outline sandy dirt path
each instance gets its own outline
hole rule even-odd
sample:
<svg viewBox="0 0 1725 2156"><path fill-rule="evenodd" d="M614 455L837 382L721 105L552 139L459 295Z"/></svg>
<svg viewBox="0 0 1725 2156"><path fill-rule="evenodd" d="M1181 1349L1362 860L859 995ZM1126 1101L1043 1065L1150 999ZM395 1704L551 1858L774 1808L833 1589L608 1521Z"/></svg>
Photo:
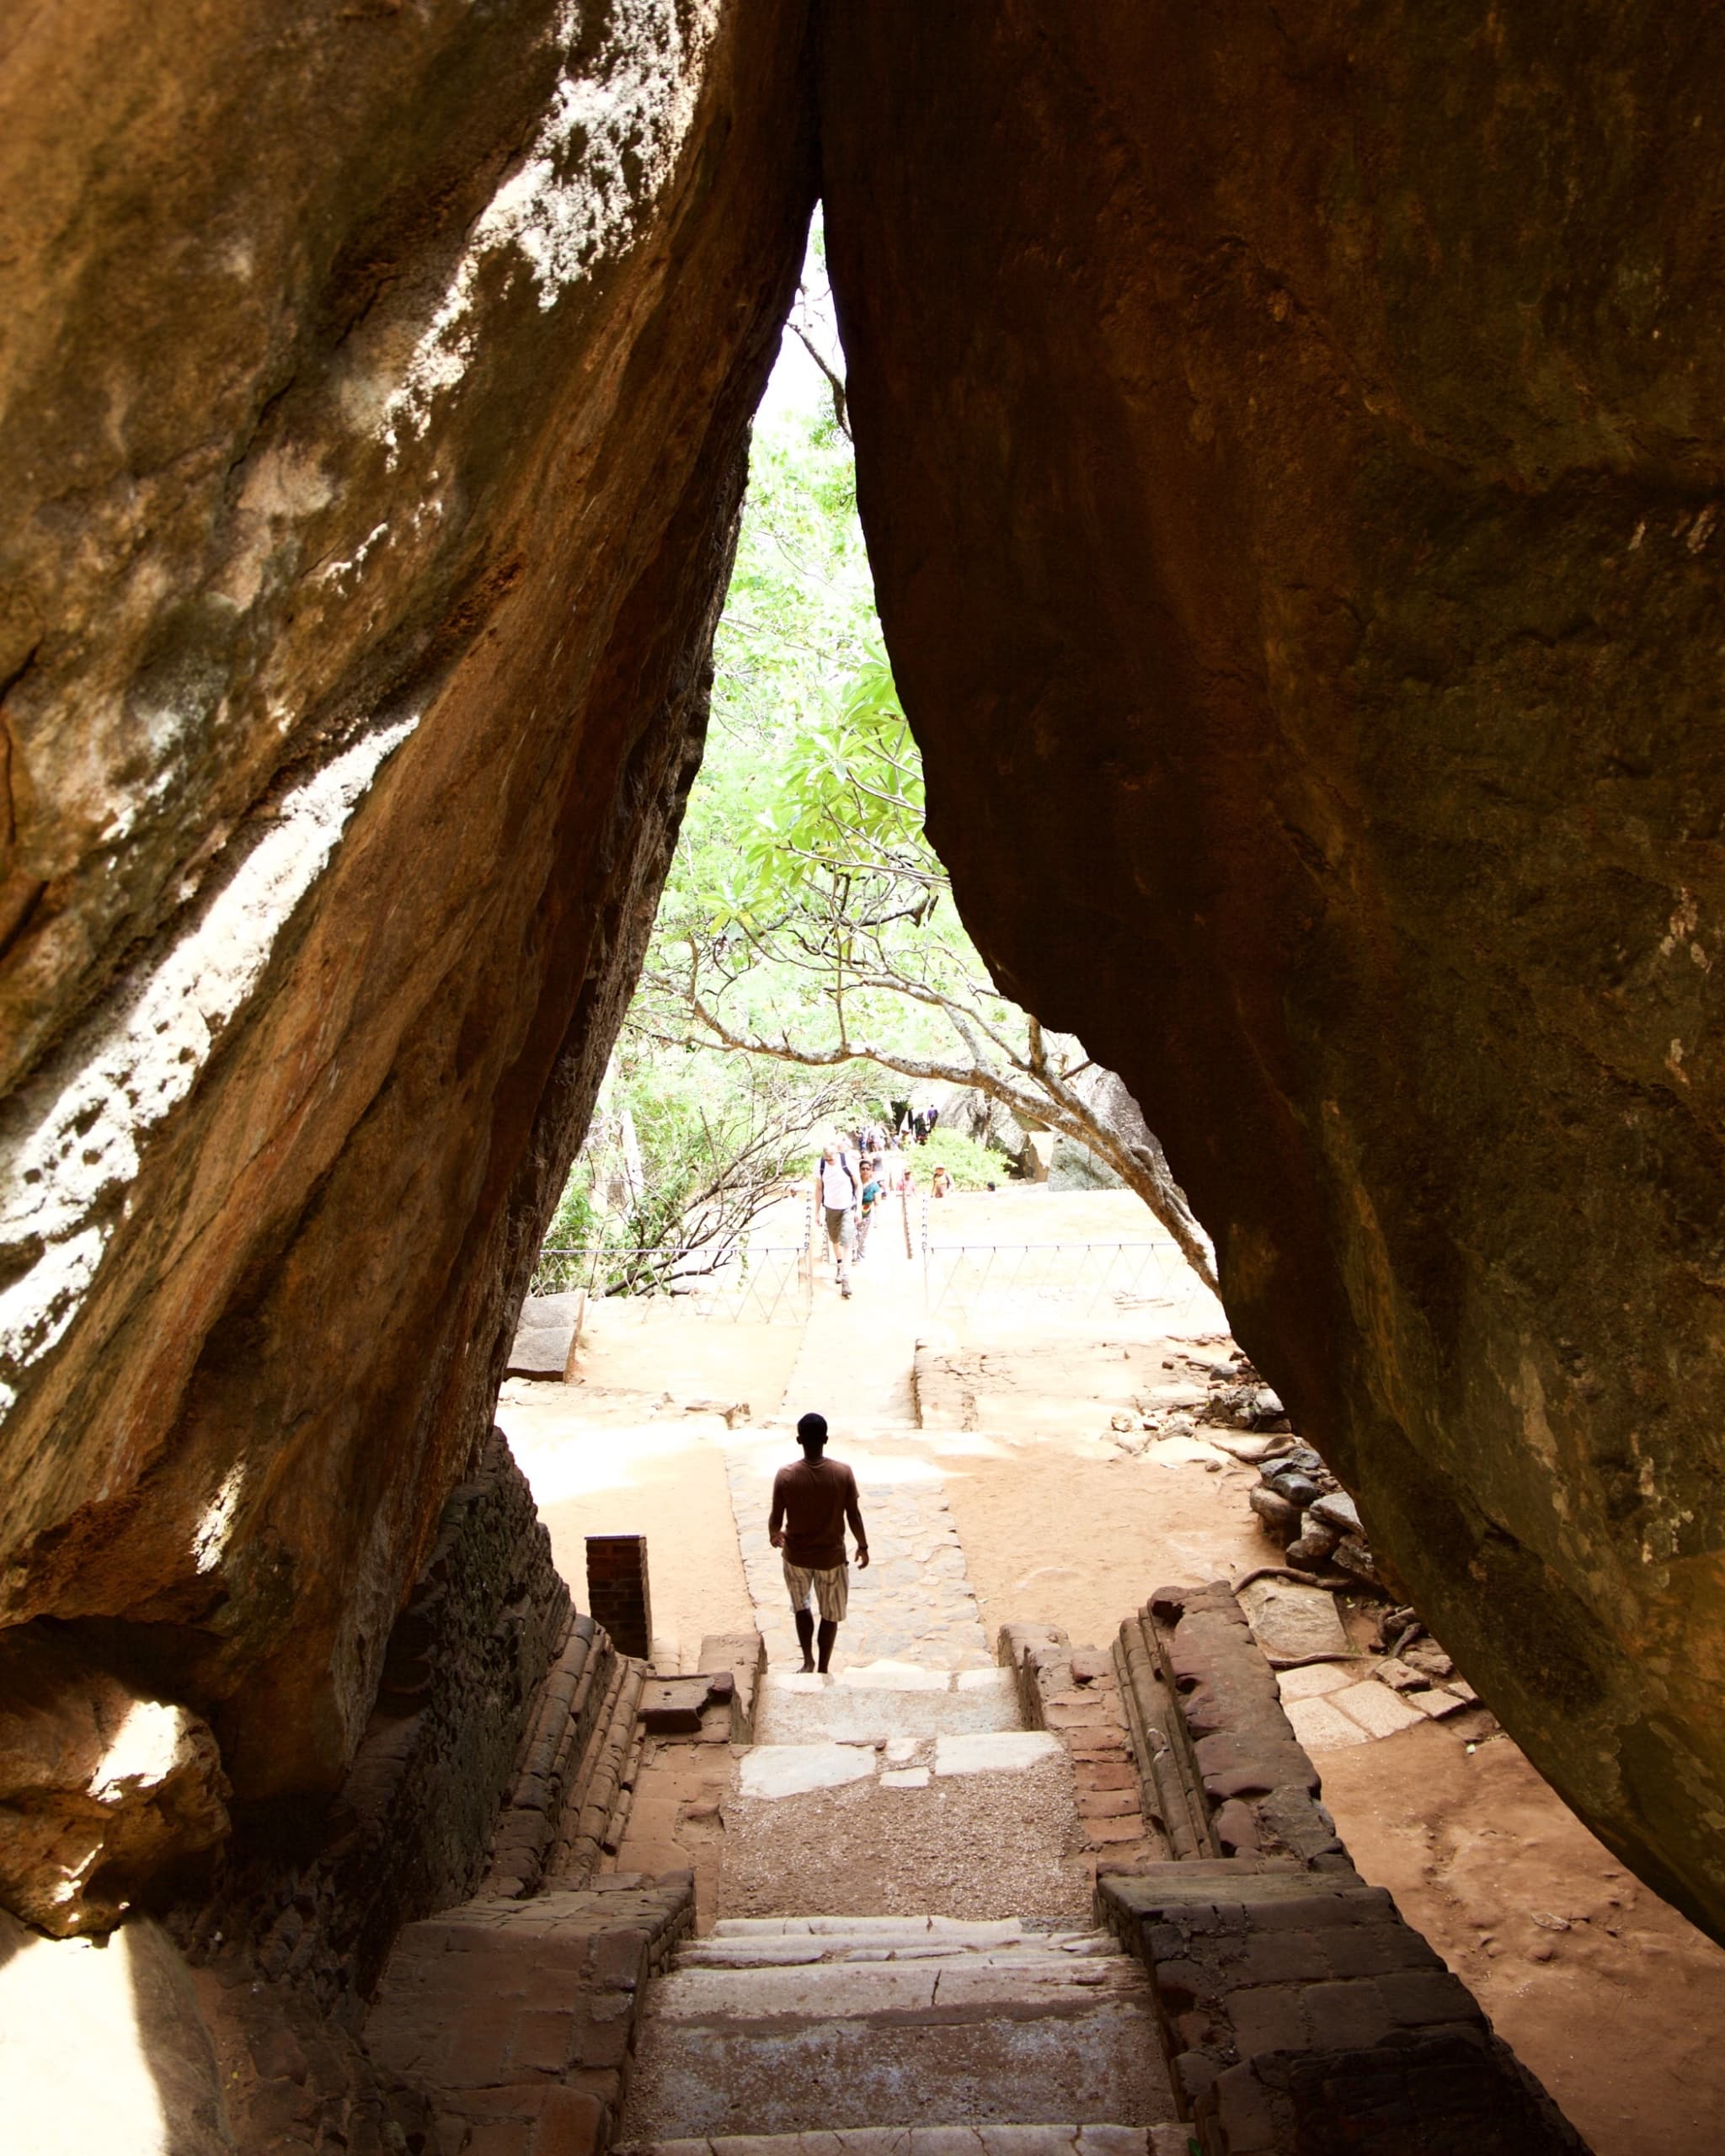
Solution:
<svg viewBox="0 0 1725 2156"><path fill-rule="evenodd" d="M593 1534L641 1533L649 1537L649 1586L657 1665L668 1670L697 1668L703 1635L753 1628L753 1612L731 1511L724 1449L727 1430L720 1417L674 1414L650 1421L593 1421L581 1388L510 1382L499 1405L498 1421L532 1487L552 1540L553 1559L582 1608L588 1606L585 1539Z"/></svg>
<svg viewBox="0 0 1725 2156"><path fill-rule="evenodd" d="M1442 1725L1427 1725L1371 1744L1324 1756L1324 1796L1363 1875L1391 1891L1407 1920L1423 1930L1472 1990L1499 2031L1550 2087L1598 2156L1713 2156L1725 2143L1725 1953L1632 1876L1561 1803L1507 1737L1491 1738L1471 1752Z"/></svg>

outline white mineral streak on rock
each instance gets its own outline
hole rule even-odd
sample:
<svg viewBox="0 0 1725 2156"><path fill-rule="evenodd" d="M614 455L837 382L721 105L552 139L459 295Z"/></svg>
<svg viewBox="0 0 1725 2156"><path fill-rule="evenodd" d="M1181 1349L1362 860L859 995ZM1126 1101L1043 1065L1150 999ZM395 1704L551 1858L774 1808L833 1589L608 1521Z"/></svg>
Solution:
<svg viewBox="0 0 1725 2156"><path fill-rule="evenodd" d="M137 1172L139 1139L187 1097L219 1038L261 979L280 931L321 874L354 811L386 760L419 723L414 713L356 742L284 798L275 817L189 930L179 937L112 1013L88 1027L19 1104L19 1120L0 1140L0 1251L42 1246L37 1259L0 1297L0 1369L15 1376L53 1348L72 1322L95 1273L114 1224L92 1215ZM0 1416L12 1406L16 1390L0 1378Z"/></svg>
<svg viewBox="0 0 1725 2156"><path fill-rule="evenodd" d="M245 1474L244 1461L238 1461L231 1469L200 1520L193 1537L192 1551L198 1574L207 1574L219 1565L232 1529Z"/></svg>
<svg viewBox="0 0 1725 2156"><path fill-rule="evenodd" d="M539 307L547 311L601 258L618 251L670 178L697 112L705 61L718 25L721 0L703 0L686 9L674 0L620 0L611 9L609 39L601 54L582 56L583 76L561 75L531 147L481 214L436 309L414 347L400 383L384 403L380 432L393 461L403 441L424 435L437 393L455 387L466 374L477 345L470 319L476 291L488 262L510 249L519 253L536 283ZM580 10L572 1L559 17L557 36L567 46L579 31Z"/></svg>

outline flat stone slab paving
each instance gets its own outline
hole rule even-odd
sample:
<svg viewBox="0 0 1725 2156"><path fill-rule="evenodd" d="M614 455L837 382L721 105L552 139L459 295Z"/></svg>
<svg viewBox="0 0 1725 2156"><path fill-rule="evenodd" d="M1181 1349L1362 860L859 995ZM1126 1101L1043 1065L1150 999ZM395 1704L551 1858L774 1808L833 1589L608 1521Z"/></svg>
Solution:
<svg viewBox="0 0 1725 2156"><path fill-rule="evenodd" d="M1258 1646L1268 1656L1290 1658L1311 1656L1346 1657L1351 1646L1338 1614L1333 1594L1320 1588L1278 1580L1259 1580L1247 1584L1238 1598Z"/></svg>
<svg viewBox="0 0 1725 2156"><path fill-rule="evenodd" d="M874 1746L814 1742L751 1747L740 1758L739 1790L744 1797L773 1801L874 1777L877 1764Z"/></svg>
<svg viewBox="0 0 1725 2156"><path fill-rule="evenodd" d="M1067 1751L1058 1735L1051 1731L1015 1730L1007 1732L941 1735L936 1742L933 1766L937 1775L1023 1774L1054 1762L1067 1763Z"/></svg>
<svg viewBox="0 0 1725 2156"><path fill-rule="evenodd" d="M756 1743L773 1747L824 1738L837 1742L874 1742L960 1733L1018 1731L1022 1719L1014 1673L1000 1668L955 1672L889 1663L871 1668L850 1667L829 1678L769 1673L756 1699Z"/></svg>
<svg viewBox="0 0 1725 2156"><path fill-rule="evenodd" d="M991 1668L994 1663L939 1471L921 1456L858 1446L834 1446L856 1473L872 1558L867 1571L851 1566L848 1614L839 1633L836 1660L841 1671L886 1659L912 1662L931 1671ZM751 1599L774 1671L795 1671L800 1660L780 1553L771 1547L767 1534L772 1478L777 1468L800 1456L788 1434L765 1441L727 1446L725 1458L734 1511Z"/></svg>

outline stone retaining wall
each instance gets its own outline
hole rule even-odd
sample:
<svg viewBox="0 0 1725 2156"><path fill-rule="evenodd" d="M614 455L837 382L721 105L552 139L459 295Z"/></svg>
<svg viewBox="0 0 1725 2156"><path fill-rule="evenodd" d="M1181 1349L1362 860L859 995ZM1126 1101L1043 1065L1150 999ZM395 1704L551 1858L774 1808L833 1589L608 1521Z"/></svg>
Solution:
<svg viewBox="0 0 1725 2156"><path fill-rule="evenodd" d="M1203 2156L1307 2156L1343 2148L1354 2156L1574 2156L1584 2145L1493 2031L1471 1995L1398 1913L1390 1895L1359 1880L1322 1802L1319 1775L1283 1713L1275 1677L1226 1582L1160 1589L1123 1629L1117 1657L1147 1808L1162 1824L1175 1860L1105 1869L1097 1881L1098 1914L1151 1972L1162 2037L1178 2097Z"/></svg>
<svg viewBox="0 0 1725 2156"><path fill-rule="evenodd" d="M1345 1862L1345 1853L1319 1797L1320 1779L1283 1710L1277 1680L1226 1582L1214 1582L1199 1588L1161 1588L1122 1629L1119 1654L1145 1769L1176 1856L1285 1855L1310 1865Z"/></svg>
<svg viewBox="0 0 1725 2156"><path fill-rule="evenodd" d="M552 1890L526 1900L481 1899L409 1927L398 1940L366 2029L366 2046L383 2069L428 2095L445 2147L483 2148L486 2156L592 2156L609 2145L627 2094L644 1989L694 1920L693 1880L684 1872L651 1881L618 1874L580 1891Z"/></svg>
<svg viewBox="0 0 1725 2156"><path fill-rule="evenodd" d="M1470 1993L1399 1914L1387 1892L1368 1886L1344 1865L1322 1873L1240 1858L1157 1865L1100 1880L1097 1896L1106 1921L1150 1970L1170 2071L1204 2156L1306 2156L1306 2152L1343 2148L1358 2156L1574 2156L1585 2147L1491 2028Z"/></svg>

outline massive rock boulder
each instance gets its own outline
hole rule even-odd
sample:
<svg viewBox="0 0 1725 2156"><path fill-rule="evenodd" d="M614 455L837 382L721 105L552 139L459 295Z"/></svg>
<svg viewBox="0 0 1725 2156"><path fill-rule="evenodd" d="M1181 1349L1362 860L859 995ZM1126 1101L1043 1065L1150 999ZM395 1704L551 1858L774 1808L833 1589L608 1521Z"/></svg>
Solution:
<svg viewBox="0 0 1725 2156"><path fill-rule="evenodd" d="M93 1L8 27L0 99L0 1374L6 1415L0 1624L49 1618L96 1665L208 1716L240 1803L332 1789L366 1726L390 1628L452 1486L478 1458L527 1263L607 1057L697 756L747 431L799 259L814 174L801 0L431 1L412 8Z"/></svg>
<svg viewBox="0 0 1725 2156"><path fill-rule="evenodd" d="M931 824L968 925L1006 987L1122 1073L1215 1239L1237 1333L1359 1499L1370 1530L1481 1692L1589 1822L1674 1901L1724 1933L1725 1392L1720 990L1725 942L1720 682L1725 472L1725 146L1711 88L1725 71L1725 23L1627 5L1343 4L942 7L883 0L826 15L822 119L830 258L848 357L862 509L895 668L927 762Z"/></svg>

